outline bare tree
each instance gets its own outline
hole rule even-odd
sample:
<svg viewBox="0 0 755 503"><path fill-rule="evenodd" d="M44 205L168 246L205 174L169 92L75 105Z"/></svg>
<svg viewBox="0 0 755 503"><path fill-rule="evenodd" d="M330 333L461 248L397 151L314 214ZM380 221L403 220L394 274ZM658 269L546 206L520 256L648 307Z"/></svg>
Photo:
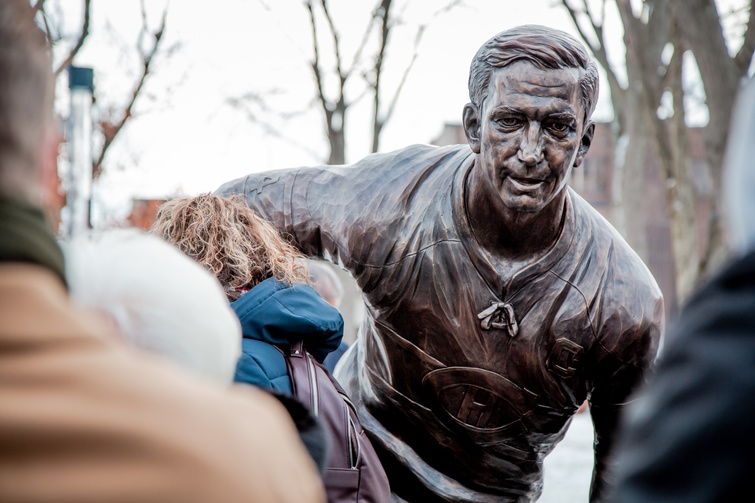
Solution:
<svg viewBox="0 0 755 503"><path fill-rule="evenodd" d="M100 111L101 118L96 125L101 138L92 160L92 175L95 180L103 173L107 153L128 121L133 118L135 105L144 95L145 84L150 75L154 73L154 61L159 54L167 54L176 49L162 47L166 28L167 6L163 11L156 29L150 27L144 0L141 0L142 24L136 46L140 64L131 92L120 106ZM90 34L92 5L92 0L82 0L82 22L75 33L65 33L63 29L64 22L62 9L44 0L38 0L33 6L53 48L65 48L64 54L54 68L56 77L73 64L80 51L84 48Z"/></svg>
<svg viewBox="0 0 755 503"><path fill-rule="evenodd" d="M399 82L393 86L386 86L384 77L391 47L391 38L398 26L408 27L404 14L410 2L404 2L400 8L394 0L377 0L371 9L368 20L350 57L345 49L349 44L345 43L327 0L303 0L303 6L306 10L309 23L311 39L311 58L309 63L315 88L315 100L323 116L326 135L329 146L328 164L341 164L345 162L346 138L350 108L366 97L371 98L371 148L373 153L379 149L381 133L393 115L397 102L418 55L418 50L428 23L434 18L445 13L462 4L461 0L448 1L431 13L427 22L410 26L414 31L411 55L400 73ZM264 120L263 116L271 111L264 106L265 96L259 93L252 92L228 100L229 104L245 112L250 120L264 127L267 133L302 147L296 139L287 137ZM360 89L353 97L347 93L349 85ZM261 2L266 9L271 9Z"/></svg>
<svg viewBox="0 0 755 503"><path fill-rule="evenodd" d="M753 53L752 15L749 19L742 49L733 58L729 53L714 0L681 1L647 0L638 5L630 0L615 0L624 31L626 80L621 78L621 70L609 60L606 48L605 13L608 0L601 0L599 9L590 9L595 3L561 0L580 34L606 72L615 116L617 144L616 177L617 225L641 256L647 257L644 190L649 159L657 158L666 191L666 206L671 225L672 244L676 274L676 298L683 300L702 277L722 262L727 252L719 219L721 174L723 152L733 100L741 78L746 75ZM689 131L685 115L685 101L690 92L685 84L683 57L686 52L693 54L702 76L710 119L704 130L707 157L713 186L707 233L700 237L695 220L699 194L693 179L689 153Z"/></svg>
<svg viewBox="0 0 755 503"><path fill-rule="evenodd" d="M124 106L120 109L114 109L108 110L106 116L97 124L103 136L103 140L98 153L94 158L92 170L93 178L97 179L103 172L105 158L108 150L129 119L133 118L135 105L143 94L146 81L153 71L153 64L156 57L162 50L168 12L167 7L163 10L157 29L150 29L147 14L143 0L141 4L142 16L142 25L136 46L140 59L140 67L132 90ZM168 53L175 49L175 46L164 52Z"/></svg>

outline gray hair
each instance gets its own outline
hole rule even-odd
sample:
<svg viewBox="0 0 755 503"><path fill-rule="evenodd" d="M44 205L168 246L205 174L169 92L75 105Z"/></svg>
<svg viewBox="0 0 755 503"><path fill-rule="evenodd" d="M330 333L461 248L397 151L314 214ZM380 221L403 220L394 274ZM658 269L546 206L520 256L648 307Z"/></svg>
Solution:
<svg viewBox="0 0 755 503"><path fill-rule="evenodd" d="M309 266L310 280L314 289L329 303L335 307L339 307L344 294L343 284L331 266L327 263L321 261L309 260L308 263Z"/></svg>

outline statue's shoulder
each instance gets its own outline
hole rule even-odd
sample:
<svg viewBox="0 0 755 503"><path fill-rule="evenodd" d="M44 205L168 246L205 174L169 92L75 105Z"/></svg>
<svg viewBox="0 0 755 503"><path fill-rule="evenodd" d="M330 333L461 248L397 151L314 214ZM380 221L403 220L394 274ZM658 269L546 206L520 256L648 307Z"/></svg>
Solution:
<svg viewBox="0 0 755 503"><path fill-rule="evenodd" d="M336 165L313 169L301 168L296 175L296 185L300 188L305 187L309 199L319 199L324 195L337 193L358 195L360 200L375 200L385 206L384 210L395 209L422 193L433 194L449 183L454 177L454 173L461 167L465 159L473 154L467 145L456 145L442 147L418 144L396 150L371 154L351 165Z"/></svg>
<svg viewBox="0 0 755 503"><path fill-rule="evenodd" d="M665 325L663 296L656 280L644 262L608 220L576 193L572 192L571 199L577 219L583 227L580 234L581 240L585 242L583 259L595 273L591 285L590 296L595 299L591 312L601 349L619 361L641 368L646 367L655 355Z"/></svg>
<svg viewBox="0 0 755 503"><path fill-rule="evenodd" d="M354 165L355 167L394 171L412 171L419 172L444 166L450 166L454 164L451 160L457 157L466 157L472 153L468 145L459 145L439 146L423 144L415 144L396 150L385 152L370 154Z"/></svg>
<svg viewBox="0 0 755 503"><path fill-rule="evenodd" d="M662 301L662 293L655 278L645 263L613 225L596 209L575 192L571 190L571 199L578 225L583 226L581 237L590 243L589 252L595 263L602 264L604 290L601 295L604 300L603 305L615 305L620 311L627 297L635 298L633 305L643 304L641 311L645 313L655 310L655 306Z"/></svg>

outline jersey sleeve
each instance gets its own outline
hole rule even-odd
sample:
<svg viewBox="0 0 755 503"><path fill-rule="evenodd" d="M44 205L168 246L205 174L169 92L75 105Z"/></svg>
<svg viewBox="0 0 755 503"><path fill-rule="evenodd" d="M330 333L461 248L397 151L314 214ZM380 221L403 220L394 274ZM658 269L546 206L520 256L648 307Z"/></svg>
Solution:
<svg viewBox="0 0 755 503"><path fill-rule="evenodd" d="M361 287L378 283L386 263L401 254L406 245L402 241L402 231L407 210L424 177L425 170L450 154L451 150L425 146L413 146L397 151L370 155L353 165L309 167L255 173L226 183L215 192L221 195L244 194L250 207L274 225L308 256L324 258L349 270Z"/></svg>

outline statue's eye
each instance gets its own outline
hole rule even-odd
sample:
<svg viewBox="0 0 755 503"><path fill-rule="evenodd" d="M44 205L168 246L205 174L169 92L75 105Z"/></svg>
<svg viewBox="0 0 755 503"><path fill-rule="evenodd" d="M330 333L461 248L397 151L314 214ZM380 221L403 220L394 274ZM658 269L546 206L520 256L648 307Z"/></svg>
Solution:
<svg viewBox="0 0 755 503"><path fill-rule="evenodd" d="M497 118L496 122L501 126L505 128L515 128L520 125L521 121L518 117L510 116L505 117Z"/></svg>
<svg viewBox="0 0 755 503"><path fill-rule="evenodd" d="M564 136L569 133L572 129L572 125L570 123L558 121L549 122L546 127L549 132L557 136Z"/></svg>

